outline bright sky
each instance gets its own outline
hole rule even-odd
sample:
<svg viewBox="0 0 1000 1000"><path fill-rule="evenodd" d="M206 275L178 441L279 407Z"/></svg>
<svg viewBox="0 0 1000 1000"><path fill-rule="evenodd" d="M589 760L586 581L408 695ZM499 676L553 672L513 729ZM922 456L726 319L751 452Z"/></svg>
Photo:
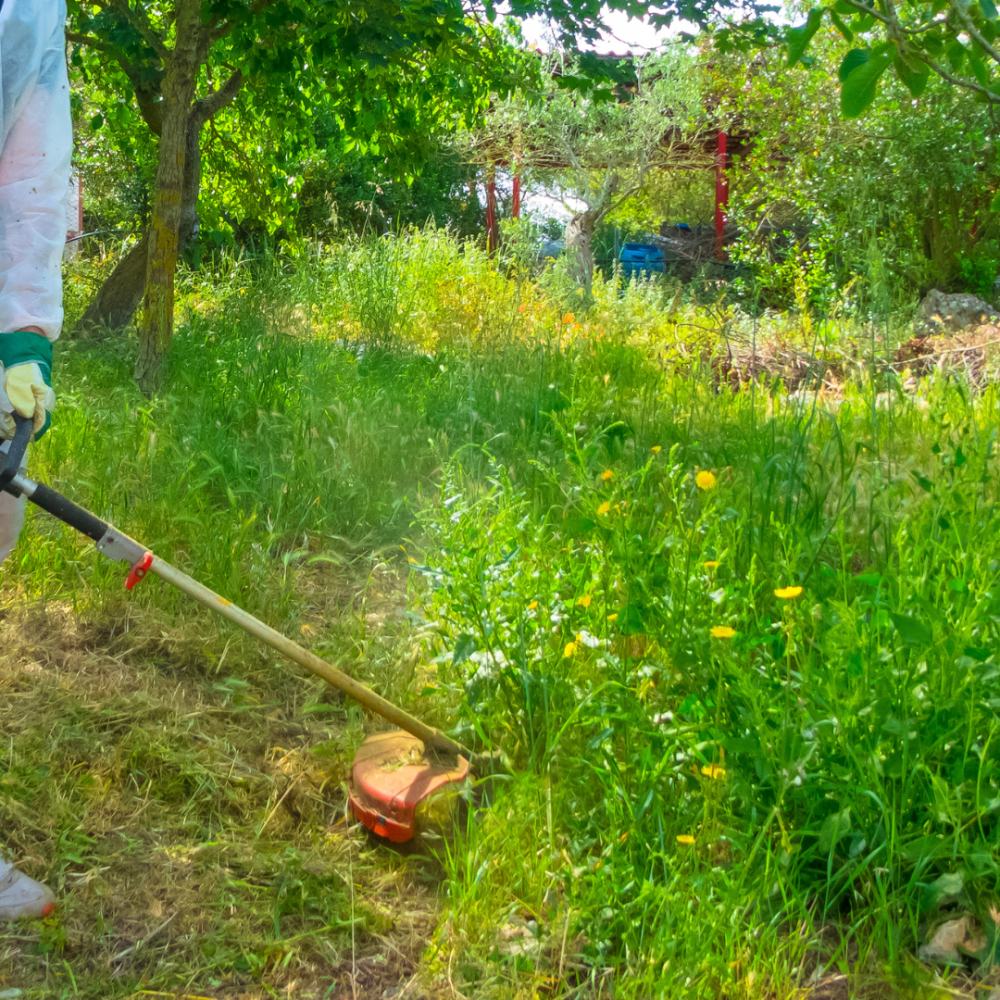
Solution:
<svg viewBox="0 0 1000 1000"><path fill-rule="evenodd" d="M605 7L602 12L602 19L606 27L601 41L593 47L597 52L624 54L629 51L641 53L657 47L669 37L670 32L650 26L645 19L641 20L630 18L622 11L610 11ZM540 18L533 18L522 23L522 28L526 41L536 44L541 48L547 48L550 41L547 23Z"/></svg>

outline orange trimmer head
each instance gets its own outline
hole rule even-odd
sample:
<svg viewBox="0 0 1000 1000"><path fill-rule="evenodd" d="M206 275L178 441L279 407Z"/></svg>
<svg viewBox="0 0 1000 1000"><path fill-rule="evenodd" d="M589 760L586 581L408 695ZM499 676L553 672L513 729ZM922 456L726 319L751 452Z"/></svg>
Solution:
<svg viewBox="0 0 1000 1000"><path fill-rule="evenodd" d="M423 807L432 799L463 790L468 786L470 775L470 762L462 756L450 758L447 763L436 763L426 758L424 742L399 729L370 735L363 743L353 762L349 796L350 809L355 818L380 837L395 843L402 843L411 839L417 831L418 817Z"/></svg>

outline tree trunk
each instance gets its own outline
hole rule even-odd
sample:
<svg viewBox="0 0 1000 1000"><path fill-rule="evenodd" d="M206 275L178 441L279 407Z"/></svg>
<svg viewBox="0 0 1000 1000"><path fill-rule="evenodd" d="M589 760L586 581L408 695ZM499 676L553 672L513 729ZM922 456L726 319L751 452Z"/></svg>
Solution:
<svg viewBox="0 0 1000 1000"><path fill-rule="evenodd" d="M148 229L140 241L118 265L102 286L74 330L74 334L86 334L96 328L102 327L115 331L122 331L131 320L142 299L146 282L148 263ZM182 254L194 235L198 224L197 205L200 187L200 134L206 121L234 97L242 81L242 75L238 74L213 98L196 101L187 121L183 180L178 238L178 256Z"/></svg>
<svg viewBox="0 0 1000 1000"><path fill-rule="evenodd" d="M141 390L148 396L160 387L164 359L172 338L174 306L174 277L180 249L179 242L188 140L188 129L198 72L207 54L208 36L202 21L200 0L177 0L175 25L175 43L167 60L162 85L161 132L152 214L148 235L148 250L145 292L143 298L135 376Z"/></svg>
<svg viewBox="0 0 1000 1000"><path fill-rule="evenodd" d="M73 335L85 335L99 328L106 328L113 331L119 331L125 328L131 320L141 300L146 279L147 261L147 233L141 239L117 265L103 284L83 315L74 328Z"/></svg>
<svg viewBox="0 0 1000 1000"><path fill-rule="evenodd" d="M589 209L575 214L566 225L564 235L566 252L571 276L588 292L591 292L594 270L594 260L592 248L592 239L599 216L597 211Z"/></svg>

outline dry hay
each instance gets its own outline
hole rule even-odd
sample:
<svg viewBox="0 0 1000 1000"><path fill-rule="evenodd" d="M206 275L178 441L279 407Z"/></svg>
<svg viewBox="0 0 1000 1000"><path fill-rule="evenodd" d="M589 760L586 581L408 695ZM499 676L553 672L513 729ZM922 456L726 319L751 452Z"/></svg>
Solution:
<svg viewBox="0 0 1000 1000"><path fill-rule="evenodd" d="M970 386L979 389L996 380L997 367L1000 360L1000 325L985 324L952 336L915 336L895 350L891 367L896 370L907 369L916 377L936 373L961 379Z"/></svg>
<svg viewBox="0 0 1000 1000"><path fill-rule="evenodd" d="M0 612L4 641L0 662L0 822L3 849L30 875L47 880L61 897L60 912L49 921L24 924L6 935L0 954L0 988L59 996L71 973L82 992L103 997L192 996L254 1000L275 996L377 1000L389 990L406 988L412 1000L421 995L416 975L421 954L436 922L436 901L420 859L403 860L378 846L345 821L343 786L362 717L310 680L280 670L255 644L219 630L213 618L195 613L178 622L136 601L119 619L88 621L67 604L30 604L9 594ZM375 573L376 598L367 607L360 593L369 580L368 566L360 580L335 592L312 580L315 631L355 628L354 612L367 616L366 653L382 641L388 657L397 649L385 628L404 599L391 568Z"/></svg>
<svg viewBox="0 0 1000 1000"><path fill-rule="evenodd" d="M781 382L785 392L816 391L837 395L845 382L862 378L872 368L871 357L857 341L843 348L810 350L787 339L769 339L754 347L748 342L729 339L722 350L706 353L703 358L710 366L717 386L726 385L735 392L755 381L759 384ZM1000 362L1000 325L985 324L951 336L916 336L897 347L889 360L875 358L875 370L884 374L890 372L908 377L906 389L915 389L914 379L933 374L958 381L974 389L982 389L996 380Z"/></svg>

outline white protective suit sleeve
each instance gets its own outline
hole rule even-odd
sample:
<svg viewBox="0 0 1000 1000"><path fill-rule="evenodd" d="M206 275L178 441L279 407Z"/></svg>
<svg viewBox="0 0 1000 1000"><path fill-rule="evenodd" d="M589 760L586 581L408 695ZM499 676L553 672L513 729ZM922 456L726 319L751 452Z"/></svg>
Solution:
<svg viewBox="0 0 1000 1000"><path fill-rule="evenodd" d="M0 335L35 326L52 342L58 337L63 321L61 261L66 235L66 200L68 195L72 148L72 132L64 32L66 9L64 0L3 0L0 9L0 140Z"/></svg>

